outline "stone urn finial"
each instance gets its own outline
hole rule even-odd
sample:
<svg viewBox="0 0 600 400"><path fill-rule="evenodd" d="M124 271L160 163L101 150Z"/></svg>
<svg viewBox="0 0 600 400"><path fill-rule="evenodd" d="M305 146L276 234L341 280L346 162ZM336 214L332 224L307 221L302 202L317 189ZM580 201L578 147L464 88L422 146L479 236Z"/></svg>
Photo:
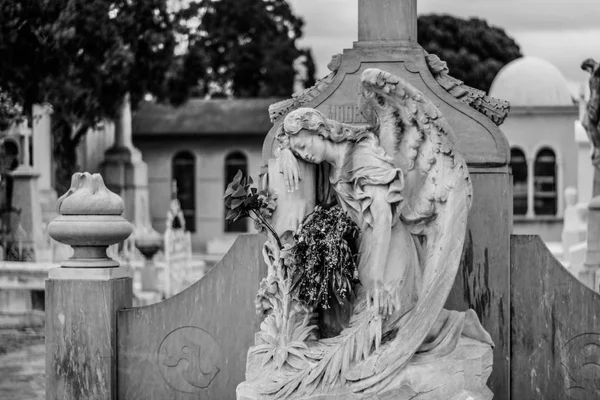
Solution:
<svg viewBox="0 0 600 400"><path fill-rule="evenodd" d="M59 216L50 223L48 228L50 236L57 241L71 246L75 252L71 258L61 263L61 267L82 268L119 268L119 263L107 256L106 251L110 245L124 241L132 232L132 225L121 216L124 210L124 203L119 196L107 189L100 174L90 174L85 172L73 174L70 188L63 196L58 199L57 206Z"/></svg>

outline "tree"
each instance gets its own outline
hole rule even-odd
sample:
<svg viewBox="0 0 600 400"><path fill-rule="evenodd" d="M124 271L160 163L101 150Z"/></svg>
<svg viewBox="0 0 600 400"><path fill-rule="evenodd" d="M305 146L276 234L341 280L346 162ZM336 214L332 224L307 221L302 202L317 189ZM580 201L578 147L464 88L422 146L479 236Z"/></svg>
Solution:
<svg viewBox="0 0 600 400"><path fill-rule="evenodd" d="M201 15L198 29L187 31L187 55L180 61L182 73L179 77L186 76L178 82L183 87L190 87L186 84L194 83L198 93L213 96L231 95L235 97L266 97L273 96L284 97L292 94L297 72L294 67L294 62L301 57L307 73L304 79L304 86L310 85L314 80L314 65L310 51L306 49L299 49L296 42L302 35L303 20L293 14L291 8L285 0L201 0L193 3L182 12L181 18L188 21Z"/></svg>
<svg viewBox="0 0 600 400"><path fill-rule="evenodd" d="M441 59L447 62L450 74L470 86L488 92L495 76L502 67L513 60L523 56L517 43L505 33L503 29L491 26L484 20L475 18L466 20L447 15L432 15L423 15L418 18L418 40L420 44L427 52L438 55Z"/></svg>
<svg viewBox="0 0 600 400"><path fill-rule="evenodd" d="M165 75L172 63L175 45L174 21L167 8L167 0L132 1L128 0L3 0L0 4L0 86L29 113L34 103L48 102L53 105L53 127L55 160L59 163L56 188L61 192L66 190L76 162L76 146L89 128L106 118L114 118L125 94L129 91L134 105L147 93L153 93L163 99L166 95Z"/></svg>
<svg viewBox="0 0 600 400"><path fill-rule="evenodd" d="M0 86L0 138L3 130L4 131L7 129L22 116L22 107L18 104L14 102L10 95L4 92Z"/></svg>

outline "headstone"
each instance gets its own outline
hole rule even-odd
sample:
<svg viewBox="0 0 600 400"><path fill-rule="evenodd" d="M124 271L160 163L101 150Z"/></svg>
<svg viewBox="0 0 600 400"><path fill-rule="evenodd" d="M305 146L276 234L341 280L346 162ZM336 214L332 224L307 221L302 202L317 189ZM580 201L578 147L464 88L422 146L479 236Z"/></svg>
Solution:
<svg viewBox="0 0 600 400"><path fill-rule="evenodd" d="M174 181L173 186L172 200L166 218L166 230L164 234L164 261L161 265L163 269L163 288L165 297L169 298L190 286L204 275L204 261L193 263L192 256L191 233L186 228L184 215L176 193L176 185Z"/></svg>
<svg viewBox="0 0 600 400"><path fill-rule="evenodd" d="M587 227L587 205L582 203L577 203L577 189L570 187L565 190L565 201L564 222L562 235L563 255L563 263L567 266L572 267L571 252L573 247L578 244L585 243Z"/></svg>
<svg viewBox="0 0 600 400"><path fill-rule="evenodd" d="M23 138L22 156L21 163L10 175L13 181L12 206L19 211L11 219L11 229L14 229L14 233L19 233L18 237L7 250L7 259L19 261L36 261L38 250L44 245L42 211L39 199L38 181L39 175L31 165L29 154L29 137L31 132L24 120L20 125L19 133Z"/></svg>

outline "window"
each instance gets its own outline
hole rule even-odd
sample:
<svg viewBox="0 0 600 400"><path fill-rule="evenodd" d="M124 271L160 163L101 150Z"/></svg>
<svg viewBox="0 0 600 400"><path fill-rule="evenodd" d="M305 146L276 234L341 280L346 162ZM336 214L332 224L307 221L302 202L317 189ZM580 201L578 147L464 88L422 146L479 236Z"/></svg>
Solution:
<svg viewBox="0 0 600 400"><path fill-rule="evenodd" d="M177 199L179 200L185 219L186 229L192 232L196 232L196 213L195 184L195 176L196 160L195 155L187 151L178 152L173 158L172 163L172 179L176 181L177 187Z"/></svg>
<svg viewBox="0 0 600 400"><path fill-rule="evenodd" d="M246 157L243 153L236 151L228 155L225 160L225 169L224 173L225 181L225 189L235 176L240 169L245 177L247 174L247 161ZM225 221L225 226L224 228L225 232L247 232L247 222L245 219L241 219L235 222L231 222ZM225 209L225 216L227 212Z"/></svg>
<svg viewBox="0 0 600 400"><path fill-rule="evenodd" d="M554 152L548 148L544 148L538 152L535 160L534 169L534 211L536 215L557 215L557 172L556 157Z"/></svg>
<svg viewBox="0 0 600 400"><path fill-rule="evenodd" d="M516 215L526 215L527 211L528 195L528 176L527 161L523 151L513 148L511 151L511 157L510 164L513 176L513 213Z"/></svg>

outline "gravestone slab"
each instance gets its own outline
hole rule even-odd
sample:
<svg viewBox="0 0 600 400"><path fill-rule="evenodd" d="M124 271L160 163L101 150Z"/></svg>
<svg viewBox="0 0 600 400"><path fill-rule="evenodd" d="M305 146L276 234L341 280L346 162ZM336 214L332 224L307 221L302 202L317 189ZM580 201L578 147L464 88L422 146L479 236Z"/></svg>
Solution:
<svg viewBox="0 0 600 400"><path fill-rule="evenodd" d="M200 280L182 292L159 303L144 307L119 310L118 316L119 370L118 374L119 398L134 400L235 399L235 388L244 378L246 352L253 342L255 333L259 328L260 318L256 315L253 302L247 299L254 299L260 279L266 274L266 266L262 260L247 254L259 254L264 239L256 235L240 235L233 247L218 264Z"/></svg>

